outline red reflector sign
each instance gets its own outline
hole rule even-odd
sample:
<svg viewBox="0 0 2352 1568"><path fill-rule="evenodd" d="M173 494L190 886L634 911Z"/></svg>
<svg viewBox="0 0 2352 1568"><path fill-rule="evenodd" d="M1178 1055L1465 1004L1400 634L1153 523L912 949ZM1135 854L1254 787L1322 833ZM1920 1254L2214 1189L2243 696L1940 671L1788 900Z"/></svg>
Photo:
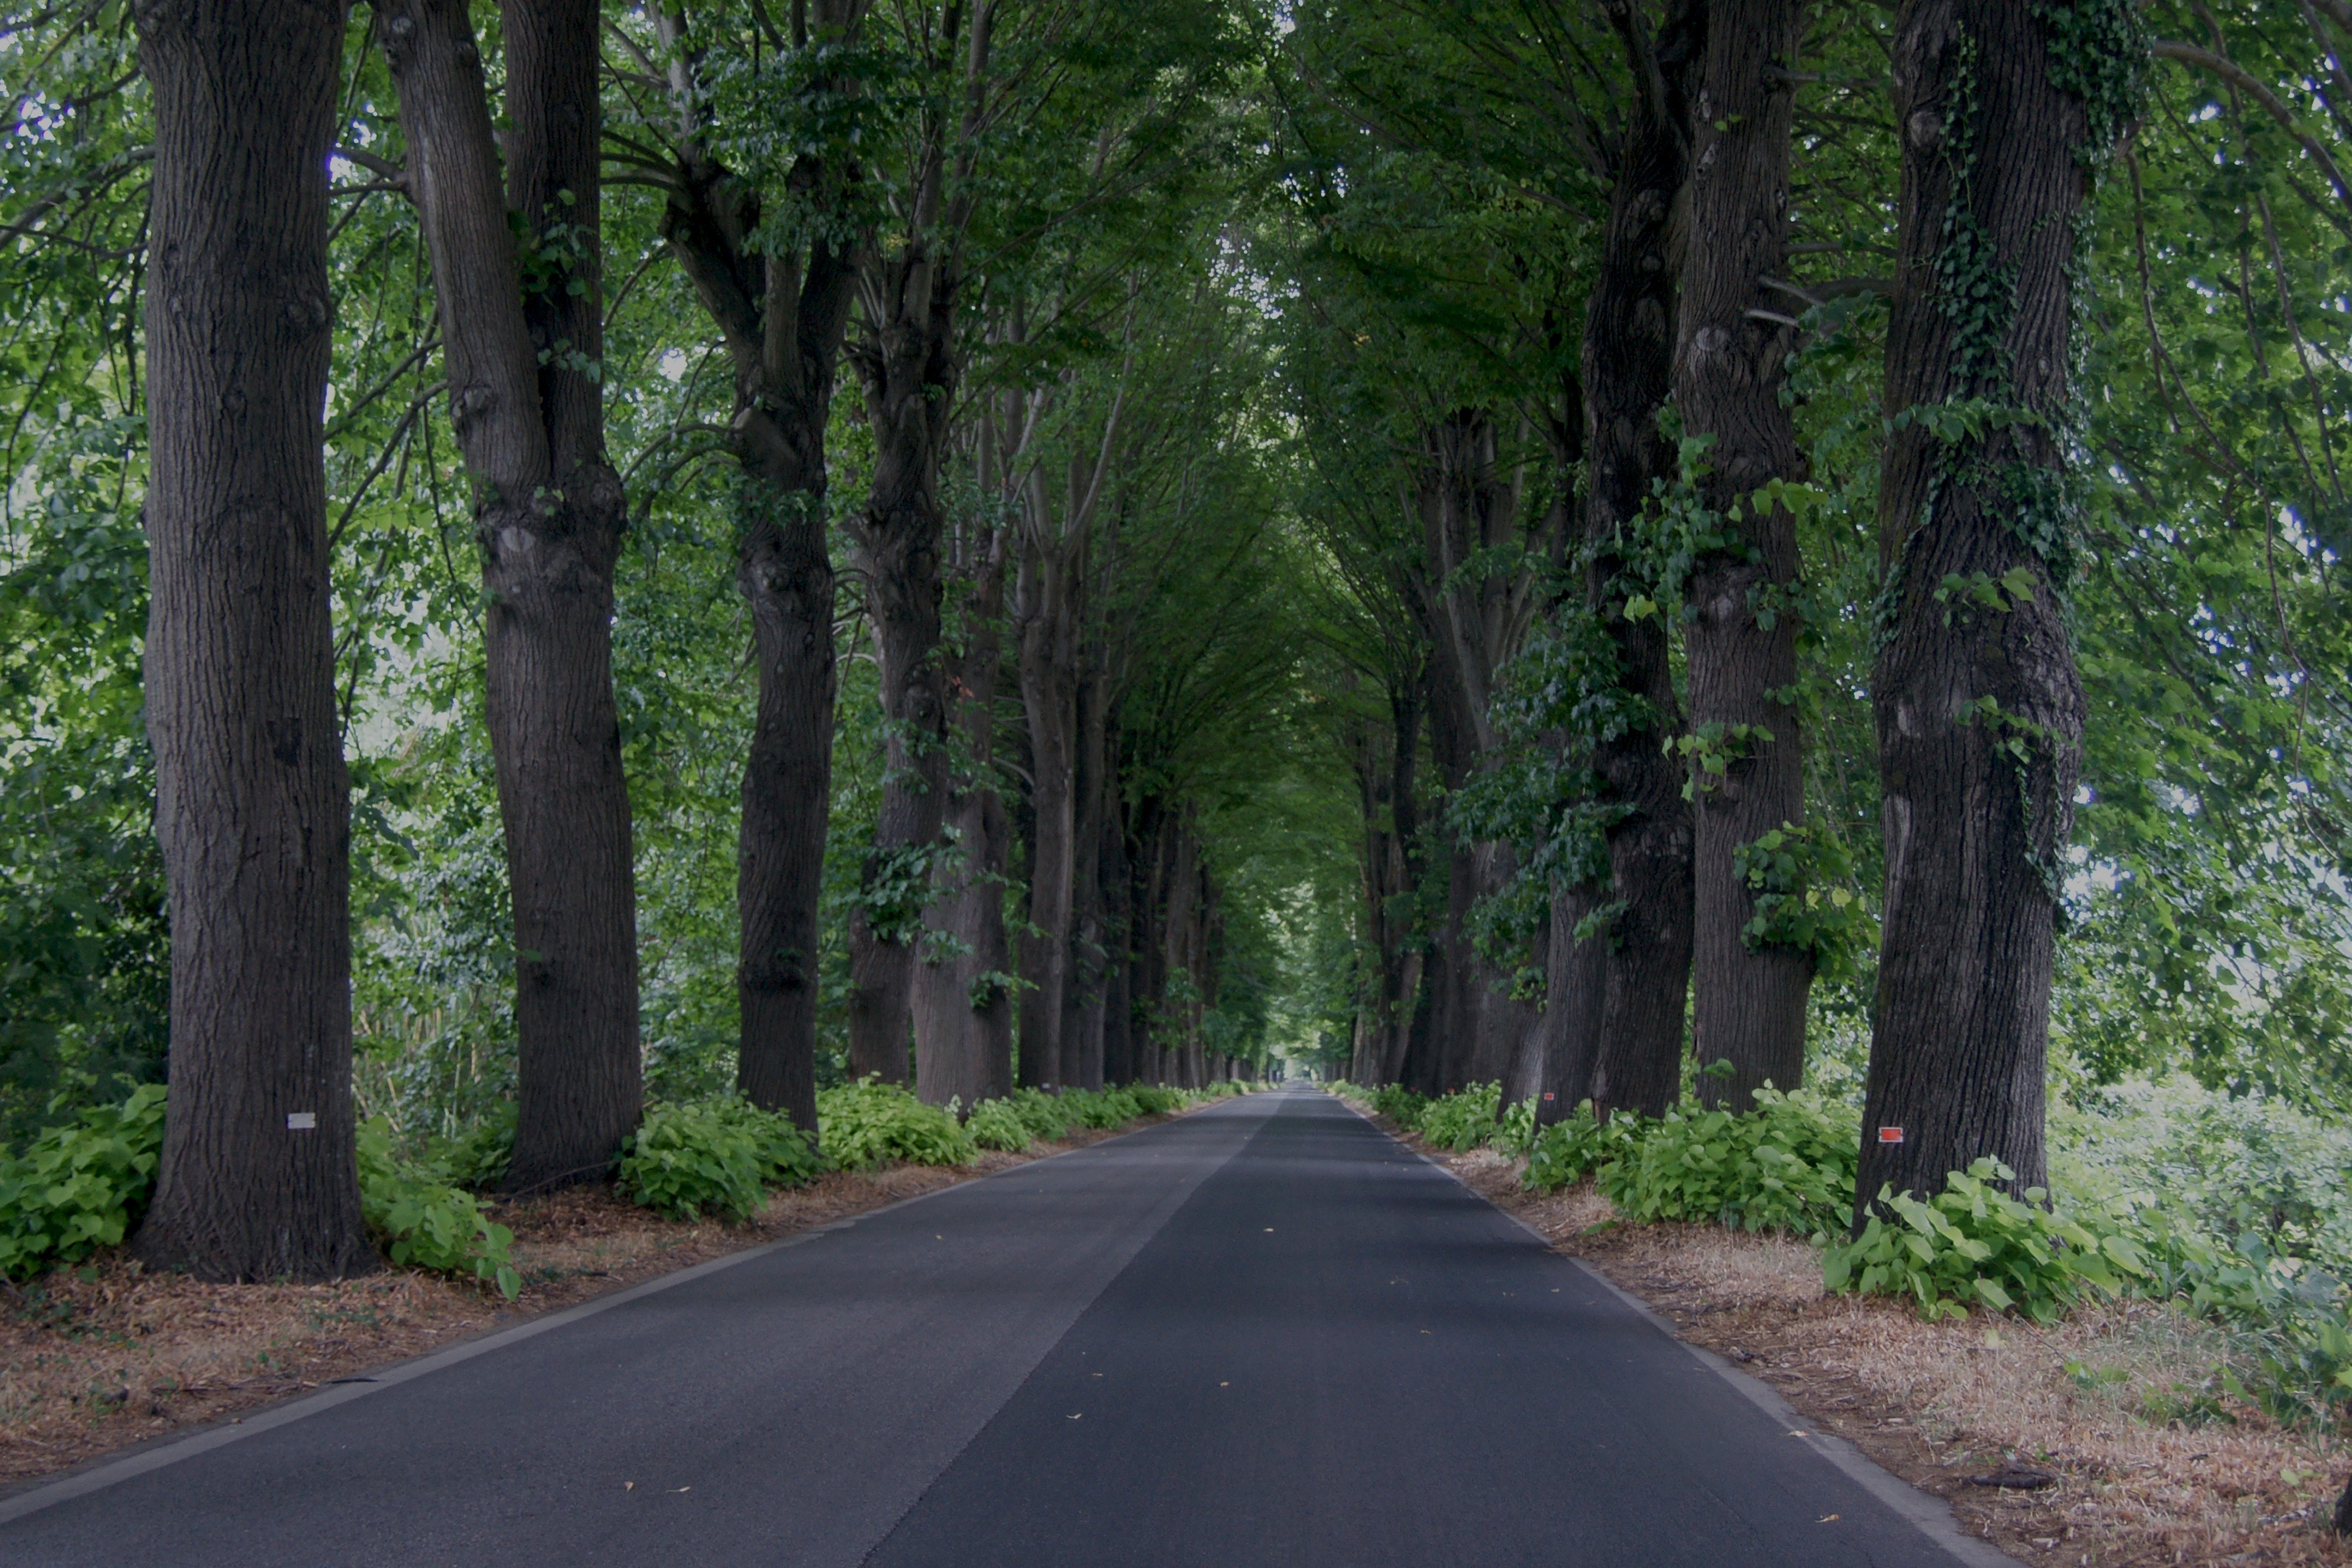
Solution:
<svg viewBox="0 0 2352 1568"><path fill-rule="evenodd" d="M1542 1098L1547 1101L1553 1101L1556 1098L1556 1094L1552 1092L1545 1092Z"/></svg>
<svg viewBox="0 0 2352 1568"><path fill-rule="evenodd" d="M1877 1140L1881 1144L1901 1144L1905 1140L1905 1132L1901 1127L1883 1127L1878 1128Z"/></svg>

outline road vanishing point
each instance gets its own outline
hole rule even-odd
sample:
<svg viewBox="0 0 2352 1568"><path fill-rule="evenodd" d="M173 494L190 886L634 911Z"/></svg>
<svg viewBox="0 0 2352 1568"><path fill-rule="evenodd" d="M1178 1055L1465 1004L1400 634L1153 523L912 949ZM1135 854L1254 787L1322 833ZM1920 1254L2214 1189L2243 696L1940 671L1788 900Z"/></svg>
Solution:
<svg viewBox="0 0 2352 1568"><path fill-rule="evenodd" d="M1249 1097L693 1268L0 1499L0 1563L32 1568L1938 1568L2012 1561L1956 1531L1944 1507L1811 1429L1762 1386L1682 1343L1637 1305L1328 1095L1304 1086Z"/></svg>

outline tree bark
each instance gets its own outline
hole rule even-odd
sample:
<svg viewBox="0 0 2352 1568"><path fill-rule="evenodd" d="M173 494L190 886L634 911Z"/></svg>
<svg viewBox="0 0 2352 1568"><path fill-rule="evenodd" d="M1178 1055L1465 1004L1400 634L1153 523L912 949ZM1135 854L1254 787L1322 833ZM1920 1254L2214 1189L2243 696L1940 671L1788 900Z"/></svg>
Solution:
<svg viewBox="0 0 2352 1568"><path fill-rule="evenodd" d="M965 1109L1012 1092L1013 1009L1006 975L1011 962L1003 920L1003 890L1011 835L994 764L994 713L1002 651L1001 629L1006 530L974 526L966 536L959 574L970 585L961 605L963 644L942 660L962 745L943 817L955 848L934 870L939 896L925 919L929 931L948 939L943 952L921 954L913 983L917 1092L925 1102L941 1106L956 1100Z"/></svg>
<svg viewBox="0 0 2352 1568"><path fill-rule="evenodd" d="M1133 1041L1131 985L1134 965L1134 869L1129 854L1124 806L1114 777L1107 788L1102 823L1101 877L1104 903L1105 961L1102 1010L1102 1047L1105 1080L1115 1085L1148 1081ZM1115 728L1105 742L1106 761L1114 768L1121 748Z"/></svg>
<svg viewBox="0 0 2352 1568"><path fill-rule="evenodd" d="M1028 926L1022 938L1021 1050L1026 1081L1041 1087L1076 1086L1076 1062L1062 1044L1071 949L1071 917L1076 871L1076 576L1066 551L1042 544L1034 536L1024 550L1019 585L1019 675L1030 742L1033 823Z"/></svg>
<svg viewBox="0 0 2352 1568"><path fill-rule="evenodd" d="M1898 263L1887 350L1886 407L1897 426L1884 456L1880 557L1892 616L1872 684L1881 756L1886 860L1884 940L1867 1086L1857 1226L1882 1186L1928 1194L1980 1155L2004 1161L2023 1188L2044 1183L2044 1087L2055 890L2079 768L2084 703L2060 602L2071 567L2068 481L2074 247L2095 156L2084 102L2055 81L2050 13L2030 0L1908 0L1898 16L1892 63L1903 154ZM1931 437L1914 411L1975 398L2031 416L1947 444ZM1989 584L2006 610L1937 594L1953 577Z"/></svg>
<svg viewBox="0 0 2352 1568"><path fill-rule="evenodd" d="M1737 849L1803 817L1802 750L1794 697L1798 618L1791 599L1801 572L1794 516L1783 506L1759 507L1749 497L1770 480L1801 480L1805 468L1782 396L1794 300L1769 281L1784 279L1795 58L1801 36L1801 0L1750 0L1712 8L1691 118L1694 153L1674 394L1688 436L1714 437L1700 493L1723 524L1737 544L1697 562L1687 590L1695 616L1685 629L1691 724L1699 735L1751 731L1719 779L1695 770L1693 1047L1702 1061L1729 1060L1733 1077L1700 1080L1708 1104L1751 1110L1754 1090L1769 1082L1787 1090L1801 1082L1811 954L1776 943L1751 950L1742 933L1755 915L1751 895L1734 868Z"/></svg>
<svg viewBox="0 0 2352 1568"><path fill-rule="evenodd" d="M869 260L868 295L882 300L881 318L856 355L877 448L868 502L855 527L877 637L883 710L890 728L874 847L865 879L870 896L885 878L907 879L936 853L948 787L947 701L938 653L941 626L940 463L957 378L954 330L958 274L950 258L933 258L919 239L897 256ZM920 909L910 904L867 902L853 916L849 1054L853 1073L904 1083L908 1073L915 944L920 933Z"/></svg>
<svg viewBox="0 0 2352 1568"><path fill-rule="evenodd" d="M1584 522L1589 603L1611 643L1621 689L1635 702L1633 723L1594 747L1598 803L1616 815L1606 833L1612 917L1596 923L1605 978L1595 1037L1569 1042L1568 1063L1591 1062L1588 1091L1601 1116L1617 1107L1661 1115L1677 1096L1692 944L1692 826L1682 767L1661 751L1664 740L1682 729L1670 664L1670 639L1659 616L1627 618L1628 602L1648 589L1627 546L1654 479L1674 472L1675 457L1658 427L1658 413L1670 387L1676 301L1671 247L1675 202L1688 165L1683 84L1703 45L1704 13L1695 0L1675 0L1652 41L1631 6L1612 13L1641 89L1622 136L1600 270L1588 302L1582 355L1588 474ZM1566 972L1585 974L1593 958L1571 952ZM1575 922L1555 920L1554 939L1574 942ZM1575 910L1578 921L1606 909L1588 902Z"/></svg>
<svg viewBox="0 0 2352 1568"><path fill-rule="evenodd" d="M172 942L168 1103L157 1187L133 1246L143 1260L214 1280L328 1279L373 1268L376 1258L362 1218L353 1155L349 920L349 785L336 709L322 440L331 340L327 176L346 14L341 4L235 0L215 6L157 0L139 7L140 62L153 94L155 141L146 324L151 473L143 517L150 542L150 617L145 652L146 717L157 770L156 828L168 875Z"/></svg>
<svg viewBox="0 0 2352 1568"><path fill-rule="evenodd" d="M625 519L625 497L603 448L597 10L585 0L518 0L504 11L508 131L495 137L469 16L454 0L388 0L379 12L409 152L409 180L427 238L444 329L453 423L474 486L476 532L483 555L488 713L512 891L518 973L519 1124L506 1189L520 1192L602 1176L641 1110L631 823L610 668L614 571ZM509 209L519 212L535 254L520 268Z"/></svg>
<svg viewBox="0 0 2352 1568"><path fill-rule="evenodd" d="M1107 953L1101 877L1104 815L1108 798L1108 678L1100 659L1090 656L1077 689L1070 937L1066 972L1062 1035L1065 1081L1097 1092L1105 1084L1102 984Z"/></svg>
<svg viewBox="0 0 2352 1568"><path fill-rule="evenodd" d="M826 546L826 431L856 269L853 257L822 239L774 255L761 248L761 195L708 155L682 12L657 15L680 112L680 156L664 216L664 235L729 352L736 383L730 441L739 467L736 577L752 625L759 698L742 786L739 848L739 1090L756 1105L785 1111L814 1131L820 890L829 814L835 677L834 635L835 578ZM844 175L807 155L796 161L788 181L792 201L819 207L832 201ZM854 44L863 7L819 0L814 21L820 37Z"/></svg>

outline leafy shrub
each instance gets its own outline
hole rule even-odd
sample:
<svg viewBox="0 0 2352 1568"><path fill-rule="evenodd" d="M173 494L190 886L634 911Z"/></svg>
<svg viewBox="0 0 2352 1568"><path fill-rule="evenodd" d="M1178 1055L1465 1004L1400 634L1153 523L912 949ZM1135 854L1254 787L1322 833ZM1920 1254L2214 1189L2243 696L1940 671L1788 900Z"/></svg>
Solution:
<svg viewBox="0 0 2352 1568"><path fill-rule="evenodd" d="M1600 1167L1638 1146L1643 1126L1640 1117L1623 1110L1612 1112L1606 1127L1596 1122L1591 1100L1585 1100L1567 1119L1538 1131L1530 1142L1523 1184L1535 1190L1547 1193L1575 1184Z"/></svg>
<svg viewBox="0 0 2352 1568"><path fill-rule="evenodd" d="M163 1136L165 1089L152 1084L139 1088L123 1102L86 1107L75 1120L52 1126L38 1134L19 1156L0 1155L0 1278L23 1280L56 1266L76 1262L100 1248L119 1245L152 1189Z"/></svg>
<svg viewBox="0 0 2352 1568"><path fill-rule="evenodd" d="M1537 1102L1531 1099L1519 1101L1503 1110L1488 1141L1493 1149L1511 1158L1525 1158L1529 1152L1536 1135Z"/></svg>
<svg viewBox="0 0 2352 1568"><path fill-rule="evenodd" d="M2113 1224L2088 1225L2042 1206L2046 1193L2029 1188L2022 1202L1996 1186L2014 1174L1998 1161L1980 1157L1967 1173L1950 1173L1945 1191L1925 1201L1882 1187L1877 1205L1897 1216L1894 1223L1875 1211L1854 1241L1829 1246L1824 1258L1824 1282L1831 1290L1912 1295L1925 1319L1965 1315L1973 1302L2001 1312L2014 1309L2042 1323L2052 1323L2092 1288L2113 1295L2149 1272L2139 1245Z"/></svg>
<svg viewBox="0 0 2352 1568"><path fill-rule="evenodd" d="M1161 1086L1139 1084L1127 1086L1125 1091L1136 1104L1139 1115L1168 1115L1182 1108L1185 1102L1181 1091Z"/></svg>
<svg viewBox="0 0 2352 1568"><path fill-rule="evenodd" d="M1371 1090L1367 1098L1372 1111L1407 1131L1418 1131L1423 1114L1432 1102L1425 1097L1397 1085L1384 1085Z"/></svg>
<svg viewBox="0 0 2352 1568"><path fill-rule="evenodd" d="M1801 1090L1789 1095L1768 1089L1757 1091L1758 1110L1744 1114L1685 1105L1658 1121L1637 1125L1630 1141L1597 1169L1599 1188L1628 1219L1716 1222L1753 1232L1767 1229L1823 1237L1844 1229L1853 1212L1859 1132L1856 1117Z"/></svg>
<svg viewBox="0 0 2352 1568"><path fill-rule="evenodd" d="M1060 1098L1067 1108L1073 1124L1095 1130L1114 1130L1139 1118L1144 1112L1129 1089L1120 1088L1103 1091L1066 1090Z"/></svg>
<svg viewBox="0 0 2352 1568"><path fill-rule="evenodd" d="M967 1164L977 1153L971 1137L950 1112L921 1103L910 1091L870 1075L859 1081L820 1091L818 1098L820 1136L824 1154L844 1169L861 1170L891 1161L936 1165Z"/></svg>
<svg viewBox="0 0 2352 1568"><path fill-rule="evenodd" d="M1026 1152L1034 1137L1014 1107L1004 1099L992 1098L977 1102L963 1126L977 1148L1013 1152Z"/></svg>
<svg viewBox="0 0 2352 1568"><path fill-rule="evenodd" d="M486 1118L455 1138L431 1140L420 1163L435 1171L448 1184L475 1192L490 1192L503 1180L511 1160L517 1121L517 1103L511 1100L502 1100Z"/></svg>
<svg viewBox="0 0 2352 1568"><path fill-rule="evenodd" d="M509 1300L519 1294L520 1279L511 1261L512 1231L488 1219L479 1198L436 1179L436 1173L395 1156L389 1121L379 1116L362 1123L357 1131L358 1172L363 1218L380 1238L393 1264L479 1279L493 1285Z"/></svg>
<svg viewBox="0 0 2352 1568"><path fill-rule="evenodd" d="M1482 1145L1495 1134L1500 1095L1500 1083L1473 1084L1429 1103L1420 1115L1418 1130L1423 1140L1459 1153Z"/></svg>
<svg viewBox="0 0 2352 1568"><path fill-rule="evenodd" d="M802 1131L782 1112L769 1112L732 1097L654 1107L647 1111L637 1131L624 1142L618 1173L619 1189L630 1201L680 1219L692 1219L707 1209L732 1221L747 1218L762 1205L767 1187L805 1183L820 1167Z"/></svg>
<svg viewBox="0 0 2352 1568"><path fill-rule="evenodd" d="M1062 1098L1034 1088L1017 1089L1007 1103L1034 1141L1050 1142L1063 1138L1072 1123L1070 1110Z"/></svg>

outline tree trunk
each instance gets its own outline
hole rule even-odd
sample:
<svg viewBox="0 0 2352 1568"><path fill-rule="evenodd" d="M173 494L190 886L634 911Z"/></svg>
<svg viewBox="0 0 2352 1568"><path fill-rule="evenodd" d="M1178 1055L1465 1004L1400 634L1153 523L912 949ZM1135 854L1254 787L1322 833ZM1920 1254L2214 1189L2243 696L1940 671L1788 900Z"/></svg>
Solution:
<svg viewBox="0 0 2352 1568"><path fill-rule="evenodd" d="M1090 1090L1101 1090L1105 1081L1102 982L1106 957L1101 847L1108 784L1107 757L1108 679L1097 659L1078 684L1070 939L1066 972L1062 1035L1065 1081Z"/></svg>
<svg viewBox="0 0 2352 1568"><path fill-rule="evenodd" d="M1028 927L1022 937L1021 1054L1039 1087L1076 1086L1076 1063L1062 1047L1070 956L1072 900L1075 884L1076 703L1075 654L1072 640L1074 577L1061 552L1041 548L1033 541L1024 552L1019 589L1019 673L1030 743L1033 824Z"/></svg>
<svg viewBox="0 0 2352 1568"><path fill-rule="evenodd" d="M930 931L948 939L941 952L922 954L913 982L917 1092L925 1102L940 1106L955 1100L967 1110L981 1100L1012 1092L1013 1005L1006 975L1010 962L1002 899L1011 835L994 766L994 713L1000 661L1005 531L991 527L966 543L971 555L960 572L970 586L961 607L966 640L945 666L964 747L944 814L956 852L942 858L933 879L940 894L925 921Z"/></svg>
<svg viewBox="0 0 2352 1568"><path fill-rule="evenodd" d="M494 134L467 11L448 0L386 0L383 30L409 149L409 180L428 242L443 323L454 426L474 485L477 536L483 553L488 715L512 889L518 974L519 1122L506 1189L520 1192L602 1176L642 1108L631 826L611 673L612 579L625 517L625 495L603 447L597 11L584 0L518 0L504 11L508 131ZM516 211L536 253L529 279L520 268L508 212Z"/></svg>
<svg viewBox="0 0 2352 1568"><path fill-rule="evenodd" d="M1102 819L1101 884L1103 889L1105 955L1102 1007L1102 1047L1105 1080L1115 1085L1146 1081L1135 1047L1131 1011L1134 870L1129 857L1123 807L1115 776L1108 782ZM1115 767L1120 745L1115 730L1105 741L1106 766Z"/></svg>
<svg viewBox="0 0 2352 1568"><path fill-rule="evenodd" d="M1700 1080L1705 1100L1739 1111L1754 1109L1753 1091L1769 1081L1785 1091L1801 1082L1811 954L1777 943L1751 951L1742 931L1756 916L1750 892L1735 871L1735 851L1777 828L1803 821L1802 748L1794 702L1799 555L1793 514L1749 499L1769 481L1803 479L1790 414L1781 399L1794 300L1768 281L1785 278L1794 65L1801 33L1801 0L1753 0L1712 9L1691 119L1694 156L1674 396L1688 435L1714 437L1701 491L1710 510L1724 516L1737 547L1701 558L1688 585L1695 616L1685 630L1692 726L1699 736L1749 734L1744 743L1724 741L1732 759L1721 778L1696 771L1693 1047L1702 1061L1729 1060L1733 1077Z"/></svg>
<svg viewBox="0 0 2352 1568"><path fill-rule="evenodd" d="M827 552L825 434L855 272L851 258L823 241L772 255L759 248L762 208L758 192L710 160L700 133L701 100L681 12L656 13L663 41L675 53L671 80L680 113L682 158L664 214L663 233L728 350L735 376L735 410L729 435L739 465L737 578L751 623L759 698L742 786L739 848L739 1090L755 1105L785 1111L814 1132L820 889L829 815L835 695L834 574ZM806 156L794 163L791 183L799 202L828 204L841 177ZM820 0L815 22L822 36L853 42L862 12Z"/></svg>
<svg viewBox="0 0 2352 1568"><path fill-rule="evenodd" d="M941 627L940 463L957 378L953 353L957 272L950 260L931 256L920 237L894 256L868 256L867 293L881 300L881 320L867 323L872 338L855 353L877 449L867 505L854 527L877 634L882 704L890 731L873 849L863 878L866 896L851 921L850 1061L852 1072L899 1084L908 1077L913 967L930 862L937 851L948 785L947 700L938 654Z"/></svg>
<svg viewBox="0 0 2352 1568"><path fill-rule="evenodd" d="M144 515L151 552L144 691L158 785L155 824L169 879L172 955L167 1122L154 1195L134 1245L143 1260L213 1280L327 1279L373 1268L374 1252L362 1219L353 1156L349 921L349 786L335 703L322 424L331 341L327 177L346 12L341 5L231 0L221 5L156 4L139 8L140 63L153 93L155 133L147 329L151 474Z"/></svg>
<svg viewBox="0 0 2352 1568"><path fill-rule="evenodd" d="M1681 85L1702 45L1703 13L1694 0L1676 0L1652 43L1631 7L1612 14L1643 89L1622 132L1601 268L1588 302L1581 363L1586 416L1588 603L1608 638L1620 688L1635 704L1623 732L1594 745L1598 804L1619 815L1605 834L1610 868L1609 898L1576 909L1577 921L1592 915L1605 978L1594 1038L1570 1042L1568 1064L1592 1063L1588 1090L1601 1116L1617 1107L1661 1115L1677 1096L1692 942L1692 826L1681 765L1662 752L1663 742L1683 727L1672 677L1670 637L1660 616L1626 618L1628 601L1658 586L1643 579L1624 545L1655 479L1674 473L1675 456L1658 427L1658 413L1669 390L1675 322L1675 271L1669 256L1675 203L1685 174ZM1572 951L1565 973L1587 974L1593 957ZM1575 942L1576 922L1555 919L1554 938ZM1580 1006L1579 1027L1592 1016Z"/></svg>
<svg viewBox="0 0 2352 1568"><path fill-rule="evenodd" d="M2095 142L2084 102L2059 84L2051 12L2028 0L1908 0L1897 17L1893 75L1903 154L1896 292L1888 333L1886 408L1900 424L1885 449L1881 494L1881 560L1892 616L1872 684L1881 756L1886 866L1884 940L1867 1086L1857 1226L1883 1184L1924 1194L1940 1191L1947 1173L1989 1154L2010 1165L2020 1187L2042 1184L2045 1058L2056 887L2079 768L2084 705L2060 599L2071 573L2072 268L2090 172L2127 112L2102 101ZM2029 416L1946 444L1931 437L1913 411L1975 398ZM2006 609L1937 591L1955 578L1980 585ZM2063 68L2097 80L2097 64L2070 58Z"/></svg>

